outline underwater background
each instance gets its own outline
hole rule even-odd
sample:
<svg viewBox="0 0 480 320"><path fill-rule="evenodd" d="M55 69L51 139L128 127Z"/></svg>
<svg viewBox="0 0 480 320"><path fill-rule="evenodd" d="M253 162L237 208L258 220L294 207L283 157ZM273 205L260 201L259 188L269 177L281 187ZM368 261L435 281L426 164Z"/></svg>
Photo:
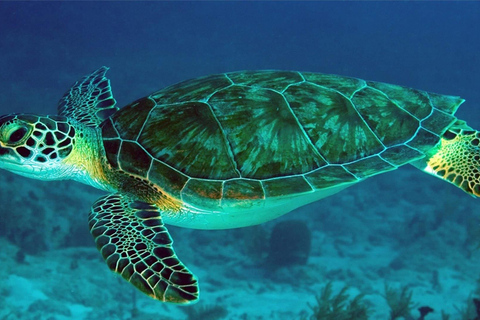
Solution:
<svg viewBox="0 0 480 320"><path fill-rule="evenodd" d="M368 319L421 319L420 306L434 309L424 319L473 320L477 316L472 298L480 298L480 203L457 188L407 166L398 170L371 178L340 193L259 226L230 230L202 231L169 227L178 256L200 278L201 300L195 306L184 307L160 303L143 295L124 280L110 272L96 249L87 225L87 215L93 202L104 193L74 182L49 182L33 181L1 170L0 177L0 320L27 319L63 320L70 319L189 319L209 320L216 319L367 319L362 312L368 307ZM103 65L111 68L108 73L115 98L121 106L170 84L207 74L250 69L278 69L331 73L408 86L427 91L460 96L467 100L456 114L475 128L480 129L480 2L0 2L0 110L2 114L16 112L55 114L58 100L75 81ZM326 312L337 302L337 315ZM344 309L358 310L356 315Z"/></svg>

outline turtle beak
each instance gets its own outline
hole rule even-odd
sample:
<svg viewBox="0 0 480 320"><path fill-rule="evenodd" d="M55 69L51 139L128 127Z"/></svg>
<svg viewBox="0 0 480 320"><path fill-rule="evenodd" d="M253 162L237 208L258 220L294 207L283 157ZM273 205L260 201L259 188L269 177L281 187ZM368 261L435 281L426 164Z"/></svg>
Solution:
<svg viewBox="0 0 480 320"><path fill-rule="evenodd" d="M25 176L30 178L34 178L39 174L37 173L42 171L42 167L36 166L33 164L29 164L25 163L25 160L18 156L13 150L9 148L5 148L0 146L0 168L14 173L20 175Z"/></svg>
<svg viewBox="0 0 480 320"><path fill-rule="evenodd" d="M9 150L8 149L1 146L0 147L0 157L4 155L9 153Z"/></svg>
<svg viewBox="0 0 480 320"><path fill-rule="evenodd" d="M6 162L4 161L13 162L17 162L18 160L16 156L16 155L11 148L5 147L0 143L0 162Z"/></svg>
<svg viewBox="0 0 480 320"><path fill-rule="evenodd" d="M6 148L0 145L0 169L4 169L17 173L20 171L24 171L26 169L24 166L24 161L10 148Z"/></svg>

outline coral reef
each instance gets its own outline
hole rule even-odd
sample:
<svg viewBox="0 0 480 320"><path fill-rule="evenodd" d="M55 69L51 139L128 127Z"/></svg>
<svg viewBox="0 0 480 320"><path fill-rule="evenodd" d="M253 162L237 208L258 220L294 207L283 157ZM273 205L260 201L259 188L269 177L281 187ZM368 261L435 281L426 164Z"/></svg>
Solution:
<svg viewBox="0 0 480 320"><path fill-rule="evenodd" d="M284 266L299 264L306 264L310 253L311 243L311 233L305 222L298 220L290 220L277 223L273 229L270 237L267 261L267 267L275 269Z"/></svg>
<svg viewBox="0 0 480 320"><path fill-rule="evenodd" d="M360 294L349 300L347 293L348 287L343 287L338 294L333 295L332 284L330 281L321 291L320 295L316 296L317 305L308 305L314 313L307 318L303 317L301 320L366 320L370 311L364 301L364 295ZM413 292L406 286L395 288L385 284L385 292L384 296L390 309L389 319L426 320L430 314L434 312L434 309L428 306L423 306L418 308L419 317L414 317L412 314L415 304L412 300ZM477 289L471 293L465 305L461 308L457 307L458 317L454 319L467 320L480 320L480 299L475 297L480 295L480 278ZM448 320L452 317L442 310L441 315L441 320Z"/></svg>

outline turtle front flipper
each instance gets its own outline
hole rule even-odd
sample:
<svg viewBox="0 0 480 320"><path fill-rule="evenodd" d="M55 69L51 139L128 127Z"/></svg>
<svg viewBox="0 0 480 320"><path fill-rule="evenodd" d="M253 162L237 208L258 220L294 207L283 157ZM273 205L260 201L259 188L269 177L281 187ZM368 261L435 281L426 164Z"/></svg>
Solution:
<svg viewBox="0 0 480 320"><path fill-rule="evenodd" d="M74 119L88 126L97 127L107 118L117 111L116 102L112 94L109 79L106 78L107 67L102 67L90 74L84 77L75 83L64 95L60 100L58 104L58 111L59 115Z"/></svg>
<svg viewBox="0 0 480 320"><path fill-rule="evenodd" d="M178 259L172 247L173 242L165 226L163 225L159 210L156 206L144 202L138 201L121 194L112 194L101 198L94 203L89 218L89 227L98 248L110 269L118 273L137 288L151 297L162 301L185 304L197 301L199 297L198 283L195 277Z"/></svg>

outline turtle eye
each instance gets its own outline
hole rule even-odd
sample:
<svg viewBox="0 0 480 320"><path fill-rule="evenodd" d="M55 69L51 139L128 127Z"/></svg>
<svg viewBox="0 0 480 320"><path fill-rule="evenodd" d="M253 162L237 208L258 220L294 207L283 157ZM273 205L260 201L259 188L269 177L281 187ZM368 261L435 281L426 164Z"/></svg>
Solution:
<svg viewBox="0 0 480 320"><path fill-rule="evenodd" d="M18 144L24 140L29 132L30 131L28 127L24 126L25 125L14 124L7 132L6 136L6 140L5 142L9 144Z"/></svg>
<svg viewBox="0 0 480 320"><path fill-rule="evenodd" d="M23 127L19 127L11 133L8 139L10 143L16 143L20 141L24 138L28 131L27 128Z"/></svg>

